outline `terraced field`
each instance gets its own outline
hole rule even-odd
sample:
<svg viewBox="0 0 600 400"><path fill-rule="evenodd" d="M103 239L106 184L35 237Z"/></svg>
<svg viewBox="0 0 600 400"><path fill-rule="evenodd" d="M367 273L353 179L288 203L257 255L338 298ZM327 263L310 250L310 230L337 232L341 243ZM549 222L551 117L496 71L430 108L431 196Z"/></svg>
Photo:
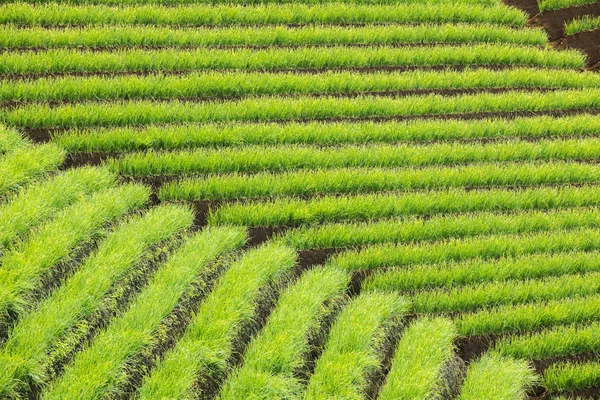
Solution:
<svg viewBox="0 0 600 400"><path fill-rule="evenodd" d="M593 71L593 53L561 36L596 35L598 2L587 1L409 0L285 0L125 0L0 2L0 397L11 399L340 399L424 400L600 399L600 75Z"/></svg>

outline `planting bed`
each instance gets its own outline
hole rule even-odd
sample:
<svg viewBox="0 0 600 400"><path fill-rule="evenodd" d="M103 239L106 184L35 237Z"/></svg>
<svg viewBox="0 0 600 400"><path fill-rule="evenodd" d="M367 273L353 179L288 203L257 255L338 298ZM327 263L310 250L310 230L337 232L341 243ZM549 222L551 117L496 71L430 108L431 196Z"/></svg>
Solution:
<svg viewBox="0 0 600 400"><path fill-rule="evenodd" d="M0 399L342 399L423 400L599 399L600 393L600 75L589 66L600 60L600 3L590 0L355 0L128 0L0 1Z"/></svg>

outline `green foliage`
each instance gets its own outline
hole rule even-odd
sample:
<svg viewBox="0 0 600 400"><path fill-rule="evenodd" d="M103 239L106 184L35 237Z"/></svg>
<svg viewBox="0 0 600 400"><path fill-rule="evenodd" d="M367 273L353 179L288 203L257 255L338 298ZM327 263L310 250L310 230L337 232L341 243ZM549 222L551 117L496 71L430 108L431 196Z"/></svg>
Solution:
<svg viewBox="0 0 600 400"><path fill-rule="evenodd" d="M570 391L580 389L585 389L594 387L600 385L600 363L592 361L586 363L568 362L562 362L551 365L544 373L542 381L543 385L550 390L559 392L564 391Z"/></svg>
<svg viewBox="0 0 600 400"><path fill-rule="evenodd" d="M561 9L580 6L597 2L597 0L538 0L539 6L541 12Z"/></svg>
<svg viewBox="0 0 600 400"><path fill-rule="evenodd" d="M590 15L586 15L572 20L565 23L564 31L566 35L574 35L581 32L593 30L600 28L600 17L594 17Z"/></svg>

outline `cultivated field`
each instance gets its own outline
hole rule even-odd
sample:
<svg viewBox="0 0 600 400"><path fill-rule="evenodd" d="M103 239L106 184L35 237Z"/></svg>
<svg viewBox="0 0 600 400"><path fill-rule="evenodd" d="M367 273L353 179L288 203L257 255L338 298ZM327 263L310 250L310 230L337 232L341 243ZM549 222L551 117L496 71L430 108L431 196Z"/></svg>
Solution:
<svg viewBox="0 0 600 400"><path fill-rule="evenodd" d="M435 400L600 399L600 76L593 65L600 60L600 3L596 0L418 0L66 0L27 0L19 3L0 1L0 399Z"/></svg>

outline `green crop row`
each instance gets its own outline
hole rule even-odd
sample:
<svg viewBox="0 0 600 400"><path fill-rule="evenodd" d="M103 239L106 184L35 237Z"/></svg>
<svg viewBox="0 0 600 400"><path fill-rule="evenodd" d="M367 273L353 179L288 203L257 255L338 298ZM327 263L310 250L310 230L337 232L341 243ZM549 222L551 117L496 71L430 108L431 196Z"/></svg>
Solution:
<svg viewBox="0 0 600 400"><path fill-rule="evenodd" d="M315 4L328 3L330 0L286 0L282 1L268 0L197 0L100 0L65 0L65 4L82 5L96 4L103 5L127 5L156 4L176 6L188 4L265 4L272 3L276 4L283 3ZM477 4L492 6L499 4L499 0L427 0L427 3L434 4L462 4L466 5ZM353 4L381 4L379 3L403 4L420 3L420 0L337 0L342 4L346 3ZM22 3L41 4L51 3L55 0L21 0Z"/></svg>
<svg viewBox="0 0 600 400"><path fill-rule="evenodd" d="M539 332L532 333L525 335L517 335L504 338L494 344L493 351L501 354L519 358L533 359L538 360L546 358L551 358L582 354L587 352L592 353L597 353L600 349L600 322L594 322L587 325L581 325L561 326Z"/></svg>
<svg viewBox="0 0 600 400"><path fill-rule="evenodd" d="M24 140L20 133L13 129L7 127L3 125L0 125L0 157L16 149L27 145L27 141Z"/></svg>
<svg viewBox="0 0 600 400"><path fill-rule="evenodd" d="M512 400L526 398L528 391L536 385L539 380L535 373L527 362L499 356L495 354L489 354L484 356L469 366L465 382L458 400L477 400L481 399Z"/></svg>
<svg viewBox="0 0 600 400"><path fill-rule="evenodd" d="M73 251L91 239L100 235L105 225L126 213L142 206L150 196L148 188L140 186L125 186L106 190L84 198L55 214L54 218L38 227L27 239L3 255L0 271L0 324L10 316L16 317L24 315L31 307L28 297L32 291L39 290L44 275L49 273L60 261L68 260Z"/></svg>
<svg viewBox="0 0 600 400"><path fill-rule="evenodd" d="M523 12L515 8L500 5L493 7L481 5L453 4L422 4L416 3L391 5L379 4L370 5L352 4L290 4L218 5L214 6L200 4L169 7L155 4L151 5L110 7L103 5L92 5L44 4L36 5L21 3L0 4L0 23L39 26L76 25L105 25L114 24L196 26L217 25L284 24L352 24L375 23L487 23L520 27L524 27L527 17Z"/></svg>
<svg viewBox="0 0 600 400"><path fill-rule="evenodd" d="M236 148L202 149L189 152L150 152L127 154L110 162L113 169L123 175L142 176L196 174L253 173L265 171L276 172L305 169L327 169L357 167L404 167L447 166L473 163L535 161L579 161L594 160L600 158L600 139L595 138L559 139L544 139L533 142L516 140L490 143L437 143L429 145L411 145L407 144L331 147L290 145L274 147L255 146Z"/></svg>
<svg viewBox="0 0 600 400"><path fill-rule="evenodd" d="M486 283L452 289L442 288L434 290L417 292L412 294L411 299L416 313L444 313L467 312L504 305L514 305L534 302L563 299L600 293L600 271L586 274L569 275L522 281L510 281Z"/></svg>
<svg viewBox="0 0 600 400"><path fill-rule="evenodd" d="M426 240L438 240L451 237L455 238L498 233L522 233L549 230L555 230L579 227L592 227L600 225L600 212L595 208L578 208L564 210L560 209L541 211L522 211L514 213L500 213L488 212L453 215L430 216L426 218L412 217L395 218L378 221L326 224L314 226L303 226L286 232L273 239L297 249L338 248L369 245L388 242L403 243L411 243Z"/></svg>
<svg viewBox="0 0 600 400"><path fill-rule="evenodd" d="M508 305L480 311L473 313L462 313L455 321L458 326L460 334L465 336L513 333L537 330L562 325L592 322L600 318L600 294L586 297L578 297L545 302L515 305Z"/></svg>
<svg viewBox="0 0 600 400"><path fill-rule="evenodd" d="M513 138L529 138L591 136L600 135L600 120L596 115L578 114L573 116L557 117L545 116L487 119L471 121L446 119L370 122L315 122L299 123L293 122L281 124L271 123L244 123L222 124L207 123L199 125L154 125L141 127L73 129L53 134L52 141L70 152L113 152L152 149L178 149L195 147L292 144L313 144L324 145L466 140Z"/></svg>
<svg viewBox="0 0 600 400"><path fill-rule="evenodd" d="M313 350L310 339L318 336L344 296L349 278L345 272L334 268L321 268L305 272L298 281L282 293L274 310L269 316L265 327L250 343L244 355L243 365L232 372L231 376L226 380L218 396L219 400L254 399L259 400L299 398L304 389L298 374L306 370L307 358Z"/></svg>
<svg viewBox="0 0 600 400"><path fill-rule="evenodd" d="M563 253L537 254L527 254L515 257L503 257L496 259L473 258L460 262L444 262L432 264L413 265L409 267L399 267L376 271L362 282L363 290L370 290L401 291L408 292L416 290L439 289L469 285L516 280L538 279L571 274L582 274L600 272L600 252L596 251L585 252L568 250Z"/></svg>
<svg viewBox="0 0 600 400"><path fill-rule="evenodd" d="M67 366L62 376L45 391L43 399L56 399L77 398L81 400L100 398L120 393L121 386L127 381L129 364L145 349L151 348L156 339L157 332L162 321L174 310L183 294L190 289L191 285L206 285L211 278L210 274L215 272L210 263L217 257L241 247L245 240L245 233L242 229L224 228L204 230L184 243L153 276L147 286L134 301L124 314L114 321L94 339L91 346L84 351L77 354L72 363Z"/></svg>
<svg viewBox="0 0 600 400"><path fill-rule="evenodd" d="M316 363L314 372L309 381L304 399L359 399L367 396L372 386L371 380L381 373L387 335L394 334L393 329L399 325L400 319L409 312L410 303L393 294L373 293L360 295L344 308L332 327L323 353Z"/></svg>
<svg viewBox="0 0 600 400"><path fill-rule="evenodd" d="M0 86L0 100L15 101L59 101L157 99L182 98L233 97L300 94L311 95L430 90L461 89L507 89L530 88L565 89L574 88L596 88L600 86L600 79L596 73L567 70L547 70L528 68L515 68L502 70L479 69L431 71L425 70L363 73L348 71L328 71L311 74L296 73L216 72L191 73L183 76L159 74L144 76L131 75L103 77L92 76L88 77L67 76L55 78L41 78L33 80L3 80Z"/></svg>
<svg viewBox="0 0 600 400"><path fill-rule="evenodd" d="M514 257L543 252L554 253L579 250L583 251L598 250L600 245L600 232L592 228L545 232L520 235L510 234L473 237L462 239L451 239L427 243L422 243L403 245L389 244L366 247L362 249L353 249L345 251L331 257L326 263L348 271L371 270L422 264L433 264L452 261L458 262L478 258L485 260L506 257Z"/></svg>
<svg viewBox="0 0 600 400"><path fill-rule="evenodd" d="M558 51L553 49L503 44L462 45L399 47L390 46L356 47L339 46L329 47L271 48L253 49L243 47L232 49L199 48L195 49L122 49L111 51L97 51L70 49L53 49L42 51L0 52L0 74L31 74L88 72L92 73L212 70L225 70L236 69L265 71L295 69L320 69L373 67L427 67L440 65L464 66L509 65L563 68L582 68L585 64L585 56L577 50Z"/></svg>
<svg viewBox="0 0 600 400"><path fill-rule="evenodd" d="M52 171L55 171L63 162L65 158L65 152L59 147L53 144L46 144L38 146L33 146L27 145L16 148L4 156L0 158L0 196L19 190L25 184Z"/></svg>
<svg viewBox="0 0 600 400"><path fill-rule="evenodd" d="M519 29L489 25L452 24L444 25L426 24L413 26L398 25L345 27L335 26L313 26L292 27L280 26L205 28L184 29L168 27L112 26L54 29L37 27L27 28L20 28L10 25L0 26L0 48L12 49L70 47L88 47L93 48L146 46L268 46L358 44L422 44L445 43L509 43L527 45L546 45L547 37L543 30L533 29Z"/></svg>
<svg viewBox="0 0 600 400"><path fill-rule="evenodd" d="M541 12L556 10L567 8L580 6L590 4L597 2L597 0L538 0L539 7Z"/></svg>
<svg viewBox="0 0 600 400"><path fill-rule="evenodd" d="M526 186L595 183L600 182L600 165L586 163L564 162L524 163L488 164L447 167L402 168L394 169L366 168L296 171L279 174L261 173L253 175L235 174L187 179L164 185L159 192L159 197L163 200L230 200L242 198L276 197L281 196L312 196L316 195L362 193L385 191L403 191L457 188L473 188L503 186Z"/></svg>
<svg viewBox="0 0 600 400"><path fill-rule="evenodd" d="M180 206L163 206L149 211L145 216L132 219L115 230L64 284L42 301L36 309L20 321L13 329L0 354L0 395L13 398L20 392L27 392L32 387L45 383L48 365L44 361L51 349L70 331L99 309L110 288L119 282L142 258L145 252L192 225L193 216L190 210Z"/></svg>
<svg viewBox="0 0 600 400"><path fill-rule="evenodd" d="M566 35L573 35L581 32L594 30L600 28L600 17L595 17L588 15L582 16L584 17L577 18L565 23L564 31Z"/></svg>
<svg viewBox="0 0 600 400"><path fill-rule="evenodd" d="M445 380L445 373L450 376L459 371L452 371L452 361L455 356L453 343L457 336L457 330L449 320L439 318L431 319L426 317L414 321L403 333L395 351L391 367L380 392L378 398L382 400L407 400L431 398L444 398L449 392L448 384Z"/></svg>
<svg viewBox="0 0 600 400"><path fill-rule="evenodd" d="M560 90L548 92L528 92L514 91L502 93L483 93L448 96L433 94L402 97L360 96L352 98L341 97L271 97L249 98L234 101L192 102L172 101L168 102L136 101L105 103L92 102L54 106L42 103L35 103L12 109L0 110L0 121L16 126L36 128L137 125L152 123L206 122L227 122L246 121L250 122L303 120L309 119L358 118L384 118L415 117L427 115L496 112L535 112L600 108L600 89L591 88L583 90Z"/></svg>
<svg viewBox="0 0 600 400"><path fill-rule="evenodd" d="M588 362L560 362L549 367L544 373L542 381L545 387L552 391L560 392L597 387L600 383L600 363L595 361Z"/></svg>
<svg viewBox="0 0 600 400"><path fill-rule="evenodd" d="M398 216L483 211L543 210L573 207L596 206L600 204L600 188L596 186L581 186L583 187L531 188L514 190L498 189L466 191L462 189L408 193L381 193L352 196L334 196L305 199L285 198L268 201L238 202L223 205L210 213L209 224L228 224L252 226L264 226L293 225L354 220L365 220Z"/></svg>
<svg viewBox="0 0 600 400"><path fill-rule="evenodd" d="M84 197L101 190L114 186L116 182L116 176L105 169L95 168L73 169L55 176L48 180L32 184L18 193L0 206L0 252L18 238L25 234L28 230L51 217L58 211Z"/></svg>
<svg viewBox="0 0 600 400"><path fill-rule="evenodd" d="M220 383L227 375L231 368L229 364L241 340L251 332L258 311L259 299L269 295L267 288L271 285L276 285L283 275L293 267L296 261L296 254L292 249L271 245L265 245L249 250L220 277L211 293L204 299L182 337L172 350L168 351L152 373L142 383L139 393L140 399L191 398L191 391L202 395L213 382Z"/></svg>

